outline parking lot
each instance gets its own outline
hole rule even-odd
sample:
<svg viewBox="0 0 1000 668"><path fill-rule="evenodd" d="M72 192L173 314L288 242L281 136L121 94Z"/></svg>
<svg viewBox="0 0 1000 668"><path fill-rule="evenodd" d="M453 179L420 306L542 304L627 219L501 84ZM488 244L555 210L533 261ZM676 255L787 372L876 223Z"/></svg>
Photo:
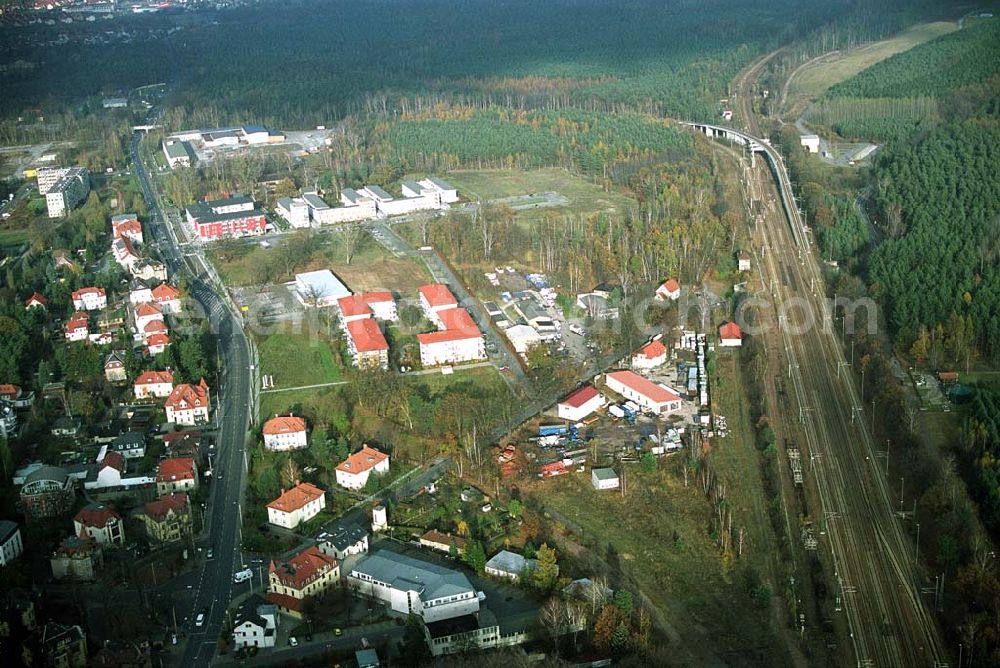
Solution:
<svg viewBox="0 0 1000 668"><path fill-rule="evenodd" d="M250 321L262 324L271 324L285 322L299 322L305 318L306 309L294 292L294 284L276 284L260 287L232 287L231 291L237 304L249 315Z"/></svg>

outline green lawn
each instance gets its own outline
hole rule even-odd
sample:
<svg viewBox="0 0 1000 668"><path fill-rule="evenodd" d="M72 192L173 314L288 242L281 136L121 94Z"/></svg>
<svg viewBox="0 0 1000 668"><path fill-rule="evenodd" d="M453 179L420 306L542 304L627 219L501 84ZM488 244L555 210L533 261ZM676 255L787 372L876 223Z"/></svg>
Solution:
<svg viewBox="0 0 1000 668"><path fill-rule="evenodd" d="M498 396L507 396L509 389L497 369L491 365L463 370L458 366L452 375L444 375L440 373L434 373L410 377L410 382L415 385L426 385L432 394L437 394L450 387L464 383L474 384Z"/></svg>
<svg viewBox="0 0 1000 668"><path fill-rule="evenodd" d="M894 37L848 52L847 55L831 61L819 61L803 69L795 78L789 86L789 97L805 97L813 99L818 97L830 87L848 79L877 63L899 53L906 51L918 45L958 29L957 23L941 21L914 26Z"/></svg>
<svg viewBox="0 0 1000 668"><path fill-rule="evenodd" d="M320 334L313 335L294 333L280 333L258 338L261 373L274 376L274 385L278 388L299 386L341 381L341 372L336 360L330 341Z"/></svg>
<svg viewBox="0 0 1000 668"><path fill-rule="evenodd" d="M15 229L11 230L0 230L0 247L16 246L25 243L28 239L28 230L24 229Z"/></svg>
<svg viewBox="0 0 1000 668"><path fill-rule="evenodd" d="M520 220L537 220L547 215L570 213L590 213L604 211L624 211L631 206L635 206L635 201L620 193L606 192L599 186L559 168L545 168L531 171L513 170L461 170L448 173L446 177L458 190L463 198L487 200L545 192L557 192L570 200L568 206L525 210L517 213Z"/></svg>

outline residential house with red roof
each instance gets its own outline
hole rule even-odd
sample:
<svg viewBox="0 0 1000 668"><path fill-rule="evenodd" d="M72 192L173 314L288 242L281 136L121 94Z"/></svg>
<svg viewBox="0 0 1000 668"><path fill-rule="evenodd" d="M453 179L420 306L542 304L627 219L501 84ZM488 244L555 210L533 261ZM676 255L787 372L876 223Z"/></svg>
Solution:
<svg viewBox="0 0 1000 668"><path fill-rule="evenodd" d="M425 316L439 327L443 329L439 316L441 312L458 307L458 301L447 286L439 283L420 286L418 289L420 304Z"/></svg>
<svg viewBox="0 0 1000 668"><path fill-rule="evenodd" d="M340 566L335 557L324 554L315 546L310 546L301 552L284 561L272 561L269 565L269 576L267 600L278 606L280 612L299 618L302 617L306 601L311 597L321 594L337 586L340 576Z"/></svg>
<svg viewBox="0 0 1000 668"><path fill-rule="evenodd" d="M371 317L348 321L345 330L347 337L348 349L351 354L355 366L362 369L372 369L377 368L388 369L389 354L389 347L375 319Z"/></svg>
<svg viewBox="0 0 1000 668"><path fill-rule="evenodd" d="M608 389L634 402L643 408L657 414L667 413L679 410L681 406L681 398L669 388L661 384L655 383L631 371L618 371L606 373L606 384Z"/></svg>
<svg viewBox="0 0 1000 668"><path fill-rule="evenodd" d="M91 538L99 544L103 545L124 543L124 525L121 516L111 507L103 503L92 502L80 510L74 517L74 533L78 536Z"/></svg>
<svg viewBox="0 0 1000 668"><path fill-rule="evenodd" d="M336 471L337 484L348 489L356 490L364 487L372 473L383 475L389 472L390 460L389 455L364 444L361 450L351 455L337 466Z"/></svg>
<svg viewBox="0 0 1000 668"><path fill-rule="evenodd" d="M181 425L193 425L202 424L209 421L210 403L209 388L203 377L197 385L183 384L175 386L165 403L167 421Z"/></svg>
<svg viewBox="0 0 1000 668"><path fill-rule="evenodd" d="M169 335L162 332L155 332L146 338L147 349L146 347L147 352L150 356L154 356L163 353L170 343Z"/></svg>
<svg viewBox="0 0 1000 668"><path fill-rule="evenodd" d="M396 305L391 292L386 291L360 293L343 297L337 300L340 320L343 325L351 321L372 317L385 321L396 321L398 317Z"/></svg>
<svg viewBox="0 0 1000 668"><path fill-rule="evenodd" d="M134 314L135 332L145 334L145 329L148 324L152 322L164 323L164 317L159 305L154 302L144 302L134 306Z"/></svg>
<svg viewBox="0 0 1000 668"><path fill-rule="evenodd" d="M103 369L106 381L114 383L127 381L127 370L125 364L126 355L125 351L119 350L113 350L108 355L105 360Z"/></svg>
<svg viewBox="0 0 1000 668"><path fill-rule="evenodd" d="M89 336L90 315L84 311L76 311L69 319L66 324L65 337L67 341L74 342L87 340Z"/></svg>
<svg viewBox="0 0 1000 668"><path fill-rule="evenodd" d="M590 385L584 385L568 395L557 404L557 414L559 418L575 422L581 421L607 404L607 400L597 389Z"/></svg>
<svg viewBox="0 0 1000 668"><path fill-rule="evenodd" d="M173 286L167 283L162 283L152 289L151 293L153 300L159 307L163 314L175 314L181 312L181 306L180 291Z"/></svg>
<svg viewBox="0 0 1000 668"><path fill-rule="evenodd" d="M631 363L632 368L638 371L648 371L663 365L667 360L667 347L658 339L648 343L641 348L632 356Z"/></svg>
<svg viewBox="0 0 1000 668"><path fill-rule="evenodd" d="M420 352L421 364L426 367L481 360L486 359L485 341L478 327L465 308L450 308L437 313L436 321L441 329L436 332L417 334Z"/></svg>
<svg viewBox="0 0 1000 668"><path fill-rule="evenodd" d="M150 320L142 329L141 334L136 337L136 339L148 343L154 337L158 335L164 336L168 335L168 328L163 320Z"/></svg>
<svg viewBox="0 0 1000 668"><path fill-rule="evenodd" d="M62 541L50 559L53 576L58 581L67 580L74 582L93 581L97 576L103 563L103 552L100 544L88 537L74 535L66 538Z"/></svg>
<svg viewBox="0 0 1000 668"><path fill-rule="evenodd" d="M742 329L734 322L727 322L719 328L720 347L741 347L742 343Z"/></svg>
<svg viewBox="0 0 1000 668"><path fill-rule="evenodd" d="M131 241L127 238L122 237L114 239L111 245L112 254L116 262L125 269L131 272L133 266L140 260L140 256L136 251Z"/></svg>
<svg viewBox="0 0 1000 668"><path fill-rule="evenodd" d="M44 309L47 307L48 299L36 291L25 301L25 309L28 310L35 308L40 308Z"/></svg>
<svg viewBox="0 0 1000 668"><path fill-rule="evenodd" d="M288 529L293 529L316 516L326 507L325 492L321 489L309 483L301 483L297 482L295 486L287 490L283 490L279 497L268 504L267 509L269 523Z"/></svg>
<svg viewBox="0 0 1000 668"><path fill-rule="evenodd" d="M265 423L262 429L265 449L276 451L304 448L308 446L306 422L302 417L293 416L276 416Z"/></svg>
<svg viewBox="0 0 1000 668"><path fill-rule="evenodd" d="M78 311L91 311L106 308L107 304L107 298L106 291L102 288L90 286L92 287L84 287L72 292L71 296L74 308Z"/></svg>
<svg viewBox="0 0 1000 668"><path fill-rule="evenodd" d="M160 461L157 469L156 480L157 495L163 495L178 492L194 491L198 485L198 477L197 466L194 460L190 458L169 458Z"/></svg>
<svg viewBox="0 0 1000 668"><path fill-rule="evenodd" d="M655 298L662 301L673 301L679 299L681 287L677 279L671 278L659 286L655 292Z"/></svg>
<svg viewBox="0 0 1000 668"><path fill-rule="evenodd" d="M134 243L141 244L144 242L142 227L137 215L132 213L112 216L112 238L125 238Z"/></svg>
<svg viewBox="0 0 1000 668"><path fill-rule="evenodd" d="M173 380L173 372L169 370L161 371L150 370L144 372L137 377L134 383L134 392L136 399L153 398L165 398L170 396L174 389Z"/></svg>
<svg viewBox="0 0 1000 668"><path fill-rule="evenodd" d="M139 516L145 526L148 536L152 539L162 543L178 541L191 533L193 525L191 509L188 495L184 493L174 493L156 499L145 504L143 509Z"/></svg>
<svg viewBox="0 0 1000 668"><path fill-rule="evenodd" d="M127 460L121 453L113 451L107 451L102 458L98 460L96 477L93 482L85 482L85 488L91 489L114 488L120 487L127 471Z"/></svg>

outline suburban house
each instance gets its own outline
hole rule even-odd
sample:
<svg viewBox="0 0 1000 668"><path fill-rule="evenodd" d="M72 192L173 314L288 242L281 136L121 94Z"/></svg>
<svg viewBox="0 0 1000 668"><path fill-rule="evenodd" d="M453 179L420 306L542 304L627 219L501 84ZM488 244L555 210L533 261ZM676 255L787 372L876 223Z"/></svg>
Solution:
<svg viewBox="0 0 1000 668"><path fill-rule="evenodd" d="M229 198L196 203L186 208L186 220L195 234L202 240L213 240L225 237L239 237L264 234L266 224L266 212L257 208L253 198L241 195L234 195Z"/></svg>
<svg viewBox="0 0 1000 668"><path fill-rule="evenodd" d="M592 485L595 490L601 490L618 489L620 482L617 474L612 468L592 468Z"/></svg>
<svg viewBox="0 0 1000 668"><path fill-rule="evenodd" d="M306 421L302 417L290 416L276 416L265 423L262 430L265 449L276 451L304 448L308 446Z"/></svg>
<svg viewBox="0 0 1000 668"><path fill-rule="evenodd" d="M454 536L432 529L423 534L420 538L419 541L422 546L450 555L453 546L456 551L456 555L462 555L464 551L466 543L466 539L460 536Z"/></svg>
<svg viewBox="0 0 1000 668"><path fill-rule="evenodd" d="M94 580L103 562L103 552L101 547L94 539L74 535L68 537L63 540L53 554L49 560L55 580L88 581Z"/></svg>
<svg viewBox="0 0 1000 668"><path fill-rule="evenodd" d="M679 396L664 385L655 383L631 371L618 371L606 373L606 382L608 389L628 399L633 401L641 407L657 414L669 413L681 409L681 400Z"/></svg>
<svg viewBox="0 0 1000 668"><path fill-rule="evenodd" d="M658 339L648 343L641 348L632 356L631 365L634 370L647 371L665 364L667 359L667 351L666 346Z"/></svg>
<svg viewBox="0 0 1000 668"><path fill-rule="evenodd" d="M168 334L161 332L155 332L146 338L147 351L150 356L154 356L163 353L170 342Z"/></svg>
<svg viewBox="0 0 1000 668"><path fill-rule="evenodd" d="M44 309L47 307L48 299L36 291L25 301L25 309L28 310L35 308L40 308Z"/></svg>
<svg viewBox="0 0 1000 668"><path fill-rule="evenodd" d="M521 555L507 550L501 550L487 561L485 567L485 572L490 575L507 579L516 580L526 572L534 569L537 564L537 560L533 559L527 559Z"/></svg>
<svg viewBox="0 0 1000 668"><path fill-rule="evenodd" d="M10 403L15 408L19 409L30 408L34 403L34 392L25 393L20 386L8 383L4 383L0 385L0 399Z"/></svg>
<svg viewBox="0 0 1000 668"><path fill-rule="evenodd" d="M420 286L418 290L421 307L425 316L439 328L444 329L439 317L440 312L458 307L458 302L446 285L437 283Z"/></svg>
<svg viewBox="0 0 1000 668"><path fill-rule="evenodd" d="M20 529L17 523L9 520L0 520L0 567L5 566L9 564L23 553L23 542Z"/></svg>
<svg viewBox="0 0 1000 668"><path fill-rule="evenodd" d="M158 398L165 398L170 396L174 389L173 382L173 372L169 370L163 371L145 371L137 377L134 383L134 394L137 399L141 399L153 397Z"/></svg>
<svg viewBox="0 0 1000 668"><path fill-rule="evenodd" d="M393 611L404 614L415 613L426 623L477 613L480 608L480 601L485 597L478 593L463 573L386 550L380 550L363 558L355 564L346 578L348 584L358 595L371 597L389 605Z"/></svg>
<svg viewBox="0 0 1000 668"><path fill-rule="evenodd" d="M103 457L99 457L94 480L85 482L85 488L99 489L104 488L114 488L122 486L125 474L127 470L127 464L124 456L116 452L107 452Z"/></svg>
<svg viewBox="0 0 1000 668"><path fill-rule="evenodd" d="M181 425L194 425L208 422L209 418L210 404L209 389L206 381L202 378L197 385L181 384L174 387L165 403L167 421Z"/></svg>
<svg viewBox="0 0 1000 668"><path fill-rule="evenodd" d="M163 435L162 439L166 452L167 457L174 458L193 458L197 465L202 458L201 449L202 434L198 431L184 431L182 432L172 432Z"/></svg>
<svg viewBox="0 0 1000 668"><path fill-rule="evenodd" d="M136 340L147 342L153 337L157 335L165 335L168 333L168 329L163 319L159 319L151 320L144 325L141 331L137 333Z"/></svg>
<svg viewBox="0 0 1000 668"><path fill-rule="evenodd" d="M389 455L370 447L366 443L360 451L352 454L343 462L336 467L336 476L337 484L345 488L355 490L363 488L368 481L370 474L383 475L389 472L390 462Z"/></svg>
<svg viewBox="0 0 1000 668"><path fill-rule="evenodd" d="M436 319L442 328L441 331L418 334L421 364L425 367L486 359L485 341L480 331L467 311L462 308L451 308L436 312Z"/></svg>
<svg viewBox="0 0 1000 668"><path fill-rule="evenodd" d="M92 539L99 544L103 545L124 543L124 534L122 517L113 509L104 503L92 502L80 510L74 517L73 522L75 535Z"/></svg>
<svg viewBox="0 0 1000 668"><path fill-rule="evenodd" d="M120 435L113 440L108 447L109 451L118 453L127 459L139 459L145 456L146 448L145 434L141 431L131 430Z"/></svg>
<svg viewBox="0 0 1000 668"><path fill-rule="evenodd" d="M133 213L128 213L111 216L112 238L125 238L134 243L141 244L144 242L142 227L137 215Z"/></svg>
<svg viewBox="0 0 1000 668"><path fill-rule="evenodd" d="M134 279L130 284L129 299L129 303L134 306L139 304L153 301L152 292L151 288L147 285L145 281L138 279Z"/></svg>
<svg viewBox="0 0 1000 668"><path fill-rule="evenodd" d="M268 504L267 509L269 523L288 529L294 529L303 523L308 521L317 515L326 507L325 491L309 483L298 483L293 487L287 490L283 490L279 497Z"/></svg>
<svg viewBox="0 0 1000 668"><path fill-rule="evenodd" d="M340 577L340 567L336 558L322 553L317 546L310 546L301 552L284 561L271 561L269 567L269 576L267 600L278 606L279 611L301 619L307 598L321 594L338 585Z"/></svg>
<svg viewBox="0 0 1000 668"><path fill-rule="evenodd" d="M108 382L123 382L127 380L127 371L125 365L125 352L120 350L113 350L107 357L104 364L104 373L105 377Z"/></svg>
<svg viewBox="0 0 1000 668"><path fill-rule="evenodd" d="M138 279L151 281L155 280L164 281L167 279L167 272L165 264L161 262L147 258L143 258L139 262L135 263L131 269L131 274Z"/></svg>
<svg viewBox="0 0 1000 668"><path fill-rule="evenodd" d="M140 258L139 254L135 250L131 241L127 238L122 237L114 239L111 245L111 251L115 260L120 266L129 271Z"/></svg>
<svg viewBox="0 0 1000 668"><path fill-rule="evenodd" d="M105 289L96 287L84 287L72 292L71 296L74 308L79 311L88 311L99 310L107 307L107 298Z"/></svg>
<svg viewBox="0 0 1000 668"><path fill-rule="evenodd" d="M340 298L337 302L342 323L346 323L354 320L372 317L384 321L396 321L398 317L397 307L391 292L387 291L360 293Z"/></svg>
<svg viewBox="0 0 1000 668"><path fill-rule="evenodd" d="M233 622L233 642L237 649L249 647L275 647L279 617L276 605L267 602L261 596L254 594L242 603Z"/></svg>
<svg viewBox="0 0 1000 668"><path fill-rule="evenodd" d="M159 307L163 314L175 314L180 312L181 308L180 291L171 285L166 283L162 283L151 289L151 295L152 299Z"/></svg>
<svg viewBox="0 0 1000 668"><path fill-rule="evenodd" d="M173 493L146 503L140 516L145 526L147 534L150 538L163 543L177 541L190 534L193 526L191 509L188 495L183 493Z"/></svg>
<svg viewBox="0 0 1000 668"><path fill-rule="evenodd" d="M82 422L80 417L59 416L51 423L50 430L51 435L58 437L68 437L70 438L78 436L82 427Z"/></svg>
<svg viewBox="0 0 1000 668"><path fill-rule="evenodd" d="M192 458L169 458L160 461L157 469L156 480L157 494L161 496L171 493L193 491L198 485L197 466Z"/></svg>
<svg viewBox="0 0 1000 668"><path fill-rule="evenodd" d="M363 369L388 369L389 357L389 347L376 321L373 317L348 321L345 330L347 337L348 349L352 356L354 366Z"/></svg>
<svg viewBox="0 0 1000 668"><path fill-rule="evenodd" d="M43 665L64 668L83 668L88 665L88 653L86 636L82 628L77 625L68 626L52 622L45 625L42 632L40 652L45 661L39 662Z"/></svg>
<svg viewBox="0 0 1000 668"><path fill-rule="evenodd" d="M734 322L727 322L719 328L720 347L741 347L742 343L742 329Z"/></svg>
<svg viewBox="0 0 1000 668"><path fill-rule="evenodd" d="M340 299L351 295L351 293L343 283L329 270L316 270L295 275L295 292L302 304L308 307L322 308L334 305Z"/></svg>
<svg viewBox="0 0 1000 668"><path fill-rule="evenodd" d="M90 315L84 311L77 311L71 315L66 324L65 336L67 341L74 342L87 340L89 336Z"/></svg>
<svg viewBox="0 0 1000 668"><path fill-rule="evenodd" d="M159 305L154 302L144 302L135 306L134 311L134 316L135 330L142 340L147 334L147 325L156 321L163 323L164 317Z"/></svg>
<svg viewBox="0 0 1000 668"><path fill-rule="evenodd" d="M680 283L675 279L671 278L659 286L655 292L655 298L662 301L673 301L678 299L680 295Z"/></svg>
<svg viewBox="0 0 1000 668"><path fill-rule="evenodd" d="M335 556L340 562L352 555L367 553L369 546L369 534L366 522L362 521L364 516L344 516L338 520L332 528L322 531L317 537L319 548L325 554Z"/></svg>
<svg viewBox="0 0 1000 668"><path fill-rule="evenodd" d="M557 414L559 418L576 423L581 421L607 404L607 400L592 385L585 385L568 395L557 404Z"/></svg>
<svg viewBox="0 0 1000 668"><path fill-rule="evenodd" d="M65 469L59 467L42 465L35 469L25 477L19 493L21 507L27 519L34 519L58 516L72 509L75 499L74 479L70 477Z"/></svg>

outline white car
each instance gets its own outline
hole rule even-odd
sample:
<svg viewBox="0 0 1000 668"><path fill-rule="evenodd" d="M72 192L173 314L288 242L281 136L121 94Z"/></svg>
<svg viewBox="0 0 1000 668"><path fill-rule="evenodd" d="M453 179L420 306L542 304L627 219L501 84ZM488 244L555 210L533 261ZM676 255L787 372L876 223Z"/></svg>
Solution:
<svg viewBox="0 0 1000 668"><path fill-rule="evenodd" d="M200 612L196 618L195 623L196 627L200 627L203 626L205 619L205 614Z"/></svg>
<svg viewBox="0 0 1000 668"><path fill-rule="evenodd" d="M241 583L248 580L252 577L252 571L248 568L243 570L239 571L234 574L234 583Z"/></svg>

